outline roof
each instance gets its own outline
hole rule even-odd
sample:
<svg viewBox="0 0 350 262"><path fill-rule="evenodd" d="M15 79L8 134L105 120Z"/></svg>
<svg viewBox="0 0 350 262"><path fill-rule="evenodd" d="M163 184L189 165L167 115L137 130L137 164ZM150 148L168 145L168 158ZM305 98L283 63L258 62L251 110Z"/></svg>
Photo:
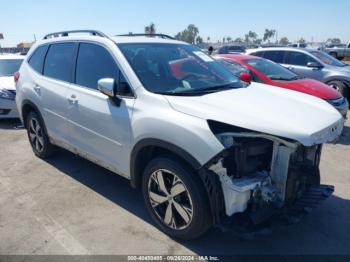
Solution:
<svg viewBox="0 0 350 262"><path fill-rule="evenodd" d="M263 48L249 49L245 51L249 53L256 52L273 51L305 51L303 52L318 51L315 49L309 48L305 48L287 47L271 47L267 48Z"/></svg>
<svg viewBox="0 0 350 262"><path fill-rule="evenodd" d="M158 43L179 44L187 44L187 43L176 40L170 39L165 39L156 37L134 36L119 36L105 37L89 35L70 35L66 36L54 37L50 38L41 40L37 42L37 44L41 44L54 42L69 41L82 41L93 40L98 42L99 41L113 40L116 44L123 43Z"/></svg>

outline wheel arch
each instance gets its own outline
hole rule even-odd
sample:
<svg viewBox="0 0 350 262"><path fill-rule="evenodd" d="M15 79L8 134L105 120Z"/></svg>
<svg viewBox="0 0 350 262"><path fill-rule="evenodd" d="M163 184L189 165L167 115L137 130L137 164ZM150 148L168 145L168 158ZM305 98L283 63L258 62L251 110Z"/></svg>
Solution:
<svg viewBox="0 0 350 262"><path fill-rule="evenodd" d="M39 117L43 124L44 122L43 119L42 115L39 109L32 101L28 100L24 100L22 103L21 109L21 113L23 122L23 126L24 125L26 129L27 127L27 123L26 119L29 113L33 111L38 114ZM46 132L46 128L44 123L44 125L45 132Z"/></svg>
<svg viewBox="0 0 350 262"><path fill-rule="evenodd" d="M138 188L141 184L143 171L148 162L155 157L162 154L169 154L174 156L185 164L191 168L195 170L199 170L202 166L197 159L196 159L189 153L185 150L169 142L162 140L154 138L147 138L143 139L136 143L131 153L130 164L130 183L133 188Z"/></svg>

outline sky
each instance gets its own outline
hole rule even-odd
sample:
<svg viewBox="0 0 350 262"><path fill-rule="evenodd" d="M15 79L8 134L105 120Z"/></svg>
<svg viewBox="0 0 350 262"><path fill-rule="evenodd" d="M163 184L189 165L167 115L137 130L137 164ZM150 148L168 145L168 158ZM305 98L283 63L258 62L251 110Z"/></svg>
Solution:
<svg viewBox="0 0 350 262"><path fill-rule="evenodd" d="M121 34L130 32L137 33L143 33L144 27L152 22L155 23L157 32L172 35L183 30L190 24L195 24L199 29L200 36L205 39L209 36L214 42L228 36L233 38L242 37L250 30L255 32L262 38L265 28L278 30L278 38L286 37L291 41L296 41L302 37L308 41L324 41L331 37L336 37L345 42L350 40L349 18L350 12L350 0L344 0L239 0L97 0L18 0L14 1L0 0L0 33L4 34L4 40L0 40L0 46L13 46L20 42L29 42L34 40L34 33L38 40L47 33L64 30L83 29L96 29L110 35Z"/></svg>

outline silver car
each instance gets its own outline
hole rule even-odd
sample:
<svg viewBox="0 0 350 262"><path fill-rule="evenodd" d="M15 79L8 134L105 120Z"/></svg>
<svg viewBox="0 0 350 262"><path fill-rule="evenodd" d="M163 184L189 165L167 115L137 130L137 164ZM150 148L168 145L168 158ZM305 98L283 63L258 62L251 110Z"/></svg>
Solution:
<svg viewBox="0 0 350 262"><path fill-rule="evenodd" d="M300 212L315 206L333 193L334 187L320 184L319 162L323 143L337 139L342 132L344 120L338 112L325 101L300 93L257 83L245 84L220 64L194 46L168 38L128 36L108 37L99 31L78 31L54 33L35 43L20 69L20 76L17 82L17 106L34 153L42 159L53 154L57 146L62 147L90 160L130 180L132 186L142 191L147 209L154 222L162 231L175 238L188 239L197 237L213 226L234 229L241 224L249 233L273 216L277 206L280 212L291 205L301 207ZM87 36L72 34L86 32Z"/></svg>
<svg viewBox="0 0 350 262"><path fill-rule="evenodd" d="M325 83L335 88L345 97L349 100L350 88L350 65L343 63L325 52L313 49L290 48L275 48L253 49L247 50L247 54L266 58L282 65L293 71L299 75L309 78L315 79Z"/></svg>

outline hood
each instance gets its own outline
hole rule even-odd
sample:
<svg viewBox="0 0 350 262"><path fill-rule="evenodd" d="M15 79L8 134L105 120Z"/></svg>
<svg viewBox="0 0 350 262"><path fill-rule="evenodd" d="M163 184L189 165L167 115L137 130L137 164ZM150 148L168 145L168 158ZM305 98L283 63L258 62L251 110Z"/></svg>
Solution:
<svg viewBox="0 0 350 262"><path fill-rule="evenodd" d="M274 85L292 90L308 94L319 98L328 100L331 99L336 99L341 97L341 94L333 88L321 82L315 80L309 79L298 79L300 80L290 81L273 81Z"/></svg>
<svg viewBox="0 0 350 262"><path fill-rule="evenodd" d="M299 92L295 92L262 84L252 83L249 87L229 90L209 94L201 96L165 96L172 108L177 111L207 120L213 120L255 131L287 138L298 141L306 146L332 141L338 137L342 130L344 121L340 114L330 105L326 102L315 97L303 94Z"/></svg>
<svg viewBox="0 0 350 262"><path fill-rule="evenodd" d="M0 77L0 89L15 90L16 88L15 89L15 84L13 76L7 76L3 77Z"/></svg>

